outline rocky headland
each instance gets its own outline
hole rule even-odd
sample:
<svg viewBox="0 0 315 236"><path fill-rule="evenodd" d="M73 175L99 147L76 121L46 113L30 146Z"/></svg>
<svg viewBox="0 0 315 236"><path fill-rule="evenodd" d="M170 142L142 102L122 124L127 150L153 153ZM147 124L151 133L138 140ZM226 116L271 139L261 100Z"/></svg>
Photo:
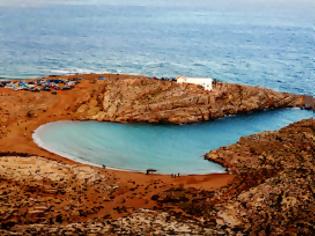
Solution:
<svg viewBox="0 0 315 236"><path fill-rule="evenodd" d="M49 92L16 91L0 87L0 235L187 235L282 235L286 233L293 235L314 235L314 207L315 119L310 119L301 121L275 132L266 132L241 138L238 143L209 152L205 157L227 167L229 173L213 175L175 177L116 171L79 164L41 149L32 142L32 132L39 126L48 122L60 120L93 120L119 122L165 122L179 124L197 122L242 113L285 107L296 107L312 109L314 98L278 92L262 88L216 82L212 91L206 91L200 86L189 84L178 84L173 81L162 81L141 76L117 75L67 75L59 78L78 78L81 82L70 90Z"/></svg>
<svg viewBox="0 0 315 236"><path fill-rule="evenodd" d="M163 122L179 124L205 121L220 118L225 116L256 111L261 110L285 107L303 107L305 103L304 96L300 96L286 93L277 92L267 89L256 87L218 82L215 83L213 90L209 91L205 90L201 86L190 84L179 84L174 81L163 81L155 79L139 78L127 78L123 79L109 79L98 85L98 91L90 96L84 103L80 105L76 111L81 119L95 119L101 121L124 122L143 122L158 123Z"/></svg>

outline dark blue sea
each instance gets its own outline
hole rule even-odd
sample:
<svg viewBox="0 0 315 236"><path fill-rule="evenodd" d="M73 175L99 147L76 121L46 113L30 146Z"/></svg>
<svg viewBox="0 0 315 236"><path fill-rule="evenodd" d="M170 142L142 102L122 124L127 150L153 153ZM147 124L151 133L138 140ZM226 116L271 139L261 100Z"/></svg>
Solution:
<svg viewBox="0 0 315 236"><path fill-rule="evenodd" d="M213 77L224 81L263 86L282 91L315 95L315 2L306 0L271 1L221 0L223 1L209 0L131 1L121 0L101 1L93 0L89 1L73 0L67 1L37 0L0 0L0 78L24 78L52 74L83 73L95 72L132 73L162 76L173 76L184 75Z"/></svg>

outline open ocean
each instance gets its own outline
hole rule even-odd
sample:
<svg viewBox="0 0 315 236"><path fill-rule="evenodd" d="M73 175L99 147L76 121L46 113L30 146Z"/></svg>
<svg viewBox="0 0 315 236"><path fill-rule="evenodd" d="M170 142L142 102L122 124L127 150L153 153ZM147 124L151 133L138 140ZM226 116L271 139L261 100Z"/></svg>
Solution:
<svg viewBox="0 0 315 236"><path fill-rule="evenodd" d="M62 2L45 0L41 1L27 0L23 1L13 0L0 0L0 79L15 78L25 78L53 74L82 73L94 72L133 73L162 76L173 76L184 75L213 77L224 81L263 86L282 91L315 95L315 11L314 4L296 7L292 6L257 7L252 8L244 3L244 6L231 5L233 1L224 0L225 4L220 4L216 1L124 1L85 1L75 0Z"/></svg>

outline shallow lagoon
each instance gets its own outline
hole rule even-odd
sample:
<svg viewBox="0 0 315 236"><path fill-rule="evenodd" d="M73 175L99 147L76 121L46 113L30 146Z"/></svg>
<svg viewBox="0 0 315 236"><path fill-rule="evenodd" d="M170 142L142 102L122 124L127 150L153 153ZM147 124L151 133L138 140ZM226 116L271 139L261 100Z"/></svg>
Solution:
<svg viewBox="0 0 315 236"><path fill-rule="evenodd" d="M237 142L241 136L248 135L267 130L275 130L294 122L306 118L314 117L314 112L295 109L282 109L232 117L196 124L178 126L162 124L157 125L145 124L123 124L89 121L62 121L50 123L40 127L34 132L33 137L36 143L43 148L52 152L81 162L107 166L113 168L129 170L144 171L149 168L157 169L159 173L203 174L208 173L221 173L225 171L223 167L217 164L204 160L203 155L210 150L214 149Z"/></svg>

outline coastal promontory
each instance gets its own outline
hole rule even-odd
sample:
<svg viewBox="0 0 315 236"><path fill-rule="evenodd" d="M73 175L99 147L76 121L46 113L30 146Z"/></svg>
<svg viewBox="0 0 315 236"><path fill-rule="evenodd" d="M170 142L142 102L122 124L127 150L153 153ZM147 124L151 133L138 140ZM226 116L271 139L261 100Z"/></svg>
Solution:
<svg viewBox="0 0 315 236"><path fill-rule="evenodd" d="M84 103L80 105L76 111L81 119L95 119L101 121L128 122L144 122L157 123L162 122L179 124L197 122L211 120L226 116L268 109L287 107L302 107L304 104L304 97L287 93L276 92L272 90L263 88L218 82L214 82L213 89L210 91L205 90L202 86L191 84L180 84L175 81L161 81L161 80L138 77L139 78L107 79L106 81L98 82L97 91L89 95Z"/></svg>

